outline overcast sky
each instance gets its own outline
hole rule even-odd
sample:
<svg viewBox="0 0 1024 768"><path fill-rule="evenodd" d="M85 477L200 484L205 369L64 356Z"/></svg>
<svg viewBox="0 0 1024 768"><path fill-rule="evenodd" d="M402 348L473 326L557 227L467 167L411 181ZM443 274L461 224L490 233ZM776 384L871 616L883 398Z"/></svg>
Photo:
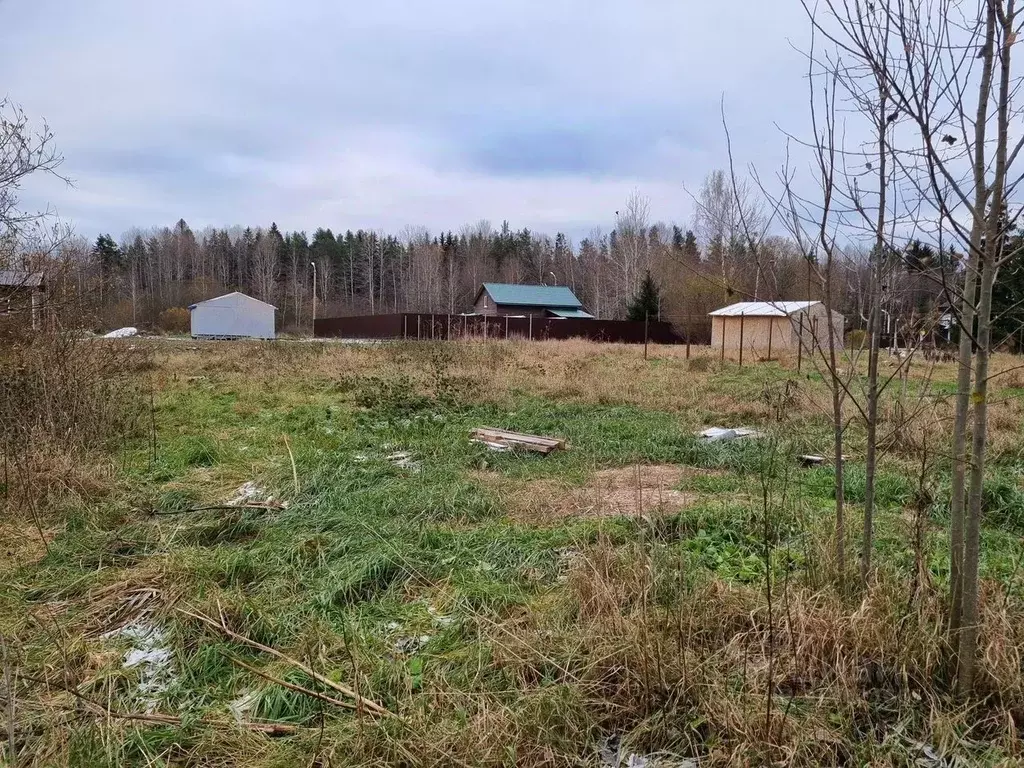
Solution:
<svg viewBox="0 0 1024 768"><path fill-rule="evenodd" d="M27 208L51 205L85 237L187 220L192 227L277 224L283 229L376 228L397 232L407 225L450 230L483 219L578 238L596 225L608 229L633 188L650 197L653 218L687 224L692 216L690 198L707 172L727 162L718 107L724 93L737 160L771 173L781 162L785 141L774 123L799 133L806 124L805 60L796 49L807 37L807 23L797 0L368 0L20 0L0 0L0 92L49 123L58 140L73 189L52 180L29 185L22 197Z"/></svg>

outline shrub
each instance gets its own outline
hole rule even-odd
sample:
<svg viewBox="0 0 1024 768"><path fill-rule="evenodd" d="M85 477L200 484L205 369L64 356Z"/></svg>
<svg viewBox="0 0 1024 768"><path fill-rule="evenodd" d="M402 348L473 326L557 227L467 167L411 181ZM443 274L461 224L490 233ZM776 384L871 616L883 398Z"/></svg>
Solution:
<svg viewBox="0 0 1024 768"><path fill-rule="evenodd" d="M8 336L0 352L0 455L11 470L5 492L10 503L33 504L46 498L51 489L70 489L92 494L101 484L95 480L104 473L96 467L96 457L117 447L140 427L146 399L135 373L147 367L147 353L128 344L83 338L70 330L38 333L23 331Z"/></svg>
<svg viewBox="0 0 1024 768"><path fill-rule="evenodd" d="M191 319L190 312L186 309L182 307L173 307L163 310L159 315L157 321L157 325L160 330L171 333L184 333L189 331L191 326Z"/></svg>

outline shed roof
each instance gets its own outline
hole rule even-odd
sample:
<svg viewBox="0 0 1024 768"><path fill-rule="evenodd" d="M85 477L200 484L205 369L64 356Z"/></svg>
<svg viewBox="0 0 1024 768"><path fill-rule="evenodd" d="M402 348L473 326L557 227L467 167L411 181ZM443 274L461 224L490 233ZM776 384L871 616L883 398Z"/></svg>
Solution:
<svg viewBox="0 0 1024 768"><path fill-rule="evenodd" d="M201 305L222 300L227 298L236 296L241 297L249 301L259 303L276 310L275 306L268 303L242 293L236 291L220 296L201 301L191 305L187 309L192 310Z"/></svg>
<svg viewBox="0 0 1024 768"><path fill-rule="evenodd" d="M785 317L801 311L820 303L816 301L761 301L757 302L739 302L708 313L712 316L749 316L772 317Z"/></svg>
<svg viewBox="0 0 1024 768"><path fill-rule="evenodd" d="M486 291L496 303L501 305L570 308L582 308L582 303L567 286L526 285L495 283L484 283L477 295L478 299L481 292Z"/></svg>
<svg viewBox="0 0 1024 768"><path fill-rule="evenodd" d="M44 279L43 273L39 272L31 272L12 270L0 270L0 287L29 288L38 288L42 287Z"/></svg>

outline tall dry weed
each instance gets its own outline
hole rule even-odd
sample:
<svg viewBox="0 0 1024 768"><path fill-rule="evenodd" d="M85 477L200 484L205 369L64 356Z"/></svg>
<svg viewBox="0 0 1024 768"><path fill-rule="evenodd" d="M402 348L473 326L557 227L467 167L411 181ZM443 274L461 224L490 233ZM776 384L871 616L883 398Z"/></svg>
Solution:
<svg viewBox="0 0 1024 768"><path fill-rule="evenodd" d="M111 473L102 469L100 459L140 428L146 404L144 374L149 364L149 354L125 340L90 340L75 332L63 330L40 332L8 331L0 355L0 453L3 489L8 503L35 508L57 492L89 497L99 493L110 481Z"/></svg>

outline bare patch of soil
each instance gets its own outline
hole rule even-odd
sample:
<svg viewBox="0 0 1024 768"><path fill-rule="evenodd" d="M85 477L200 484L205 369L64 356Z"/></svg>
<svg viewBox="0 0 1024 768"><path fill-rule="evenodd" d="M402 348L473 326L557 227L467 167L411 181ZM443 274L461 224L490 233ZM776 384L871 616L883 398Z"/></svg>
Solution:
<svg viewBox="0 0 1024 768"><path fill-rule="evenodd" d="M487 472L475 473L478 478L499 489L510 503L510 515L518 521L542 523L570 517L584 517L597 518L621 516L643 516L658 513L672 513L696 501L697 495L675 490L685 476L701 470L671 465L635 465L628 467L602 470L595 472L585 486L573 486L558 480L536 480L517 486L505 478Z"/></svg>

